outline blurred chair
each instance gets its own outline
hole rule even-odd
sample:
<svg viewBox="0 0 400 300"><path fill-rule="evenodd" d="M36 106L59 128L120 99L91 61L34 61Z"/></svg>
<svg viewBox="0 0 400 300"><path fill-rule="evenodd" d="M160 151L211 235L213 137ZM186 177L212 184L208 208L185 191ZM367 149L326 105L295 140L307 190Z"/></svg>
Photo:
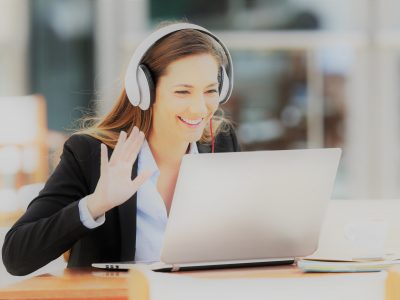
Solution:
<svg viewBox="0 0 400 300"><path fill-rule="evenodd" d="M7 230L25 211L30 202L38 195L49 175L49 161L53 170L59 160L58 157L62 149L62 145L68 137L61 132L49 131L47 125L47 120L46 103L44 97L40 95L27 95L29 96L7 97L0 97L0 228ZM54 154L55 158L50 161L49 157L49 152ZM64 263L61 256L57 261L64 265ZM66 262L68 259L68 254L65 254Z"/></svg>
<svg viewBox="0 0 400 300"><path fill-rule="evenodd" d="M23 185L40 182L44 182L48 176L48 151L47 136L48 132L47 125L46 105L44 97L40 95L28 95L30 96L7 97L0 97L0 189L17 189Z"/></svg>
<svg viewBox="0 0 400 300"><path fill-rule="evenodd" d="M48 173L48 157L46 104L44 98L40 95L31 95L27 96L0 97L0 226L8 227L14 223L19 216L23 213L17 195L17 191L21 186L34 183L43 182L47 179Z"/></svg>

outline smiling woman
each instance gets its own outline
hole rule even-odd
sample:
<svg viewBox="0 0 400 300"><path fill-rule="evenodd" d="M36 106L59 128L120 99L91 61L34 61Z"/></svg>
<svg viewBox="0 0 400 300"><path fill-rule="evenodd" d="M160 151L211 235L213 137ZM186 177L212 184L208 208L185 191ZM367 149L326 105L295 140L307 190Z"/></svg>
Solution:
<svg viewBox="0 0 400 300"><path fill-rule="evenodd" d="M239 151L239 146L232 128L222 117L215 117L219 104L227 101L232 91L233 73L230 54L219 39L202 27L187 23L179 23L163 27L153 33L136 49L127 70L124 90L109 113L74 135L65 143L61 161L41 192L31 203L26 212L7 234L3 248L3 262L11 274L22 275L32 272L71 249L68 267L82 267L97 263L113 261L158 261L181 161L185 154L196 154L204 152L218 152Z"/></svg>

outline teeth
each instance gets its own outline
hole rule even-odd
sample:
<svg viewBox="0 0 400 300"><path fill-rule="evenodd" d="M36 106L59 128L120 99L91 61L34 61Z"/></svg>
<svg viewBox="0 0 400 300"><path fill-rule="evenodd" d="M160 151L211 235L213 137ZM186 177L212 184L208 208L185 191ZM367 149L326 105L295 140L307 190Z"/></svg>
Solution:
<svg viewBox="0 0 400 300"><path fill-rule="evenodd" d="M183 121L187 123L192 125L196 125L200 123L202 120L203 119L191 120L187 119L182 117L180 117Z"/></svg>

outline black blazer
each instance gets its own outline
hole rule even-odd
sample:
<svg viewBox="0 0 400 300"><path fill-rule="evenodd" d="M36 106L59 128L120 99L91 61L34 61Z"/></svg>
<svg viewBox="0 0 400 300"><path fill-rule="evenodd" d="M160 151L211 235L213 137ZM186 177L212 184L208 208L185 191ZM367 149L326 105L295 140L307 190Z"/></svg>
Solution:
<svg viewBox="0 0 400 300"><path fill-rule="evenodd" d="M76 134L72 136L65 142L60 162L40 193L30 204L26 212L13 226L6 235L2 251L3 262L8 272L14 275L26 275L38 269L71 249L68 267L85 267L97 262L124 261L134 260L135 256L136 230L136 193L125 203L106 212L106 220L104 224L94 229L89 229L82 224L80 220L78 204L80 199L94 192L100 175L100 142L96 139L89 136ZM215 140L215 152L231 152L240 150L235 134L231 129L228 133L220 133ZM211 152L211 145L197 143L199 153ZM137 176L137 160L132 169L132 178ZM109 155L113 152L109 148Z"/></svg>

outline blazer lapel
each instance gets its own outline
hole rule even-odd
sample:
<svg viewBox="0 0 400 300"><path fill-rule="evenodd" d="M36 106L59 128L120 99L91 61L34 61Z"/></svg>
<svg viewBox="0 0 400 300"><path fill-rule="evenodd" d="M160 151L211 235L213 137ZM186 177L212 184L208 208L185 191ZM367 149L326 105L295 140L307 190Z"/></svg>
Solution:
<svg viewBox="0 0 400 300"><path fill-rule="evenodd" d="M121 239L121 261L133 261L135 256L136 236L136 225L137 203L137 192L131 198L122 204L118 208L120 225ZM136 160L132 169L132 180L137 176L138 160Z"/></svg>

